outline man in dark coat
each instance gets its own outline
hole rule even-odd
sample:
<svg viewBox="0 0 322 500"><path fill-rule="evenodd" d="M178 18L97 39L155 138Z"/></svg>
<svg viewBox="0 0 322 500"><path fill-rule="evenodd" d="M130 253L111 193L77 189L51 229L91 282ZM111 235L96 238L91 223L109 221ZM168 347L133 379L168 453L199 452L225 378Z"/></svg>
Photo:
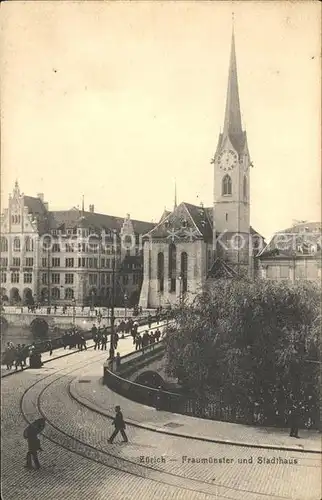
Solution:
<svg viewBox="0 0 322 500"><path fill-rule="evenodd" d="M114 431L109 439L109 443L111 443L112 444L114 439L118 433L119 432L121 432L124 442L128 442L128 440L127 436L125 432L125 423L123 417L123 415L121 411L120 406L116 406L115 408L116 414L113 420L113 425L115 426L115 430Z"/></svg>
<svg viewBox="0 0 322 500"><path fill-rule="evenodd" d="M298 434L300 425L301 423L301 409L300 404L294 403L293 404L289 412L290 433L290 437L292 437L299 438Z"/></svg>
<svg viewBox="0 0 322 500"><path fill-rule="evenodd" d="M37 452L41 451L40 442L38 435L41 431L42 432L45 426L45 418L40 418L28 426L25 430L23 434L24 438L28 440L28 451L26 457L26 468L32 469L32 457L33 459L36 470L40 468L40 464L38 458Z"/></svg>

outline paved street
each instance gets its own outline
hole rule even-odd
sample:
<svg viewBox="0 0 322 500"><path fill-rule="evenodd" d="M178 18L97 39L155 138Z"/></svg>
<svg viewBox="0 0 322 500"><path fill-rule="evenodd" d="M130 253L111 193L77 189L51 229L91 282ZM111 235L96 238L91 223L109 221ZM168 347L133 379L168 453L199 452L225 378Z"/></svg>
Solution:
<svg viewBox="0 0 322 500"><path fill-rule="evenodd" d="M91 350L55 359L39 370L29 369L21 373L2 379L2 493L5 500L20 497L28 499L55 500L59 498L84 499L90 497L97 499L127 500L137 496L144 499L243 499L248 500L277 499L320 500L320 455L300 452L271 450L211 443L158 433L127 424L127 431L130 442L123 445L118 437L112 446L107 441L112 429L111 420L105 416L93 411L71 398L70 391L77 390L90 406L94 402L111 414L116 403L121 404L126 419L131 406L137 405L137 419L152 426L155 419L162 418L162 425L175 424L178 416L161 412L130 402L99 385L99 379L102 373L102 364L107 356L106 352ZM42 414L46 416L47 424L42 441L43 451L40 456L42 467L39 471L29 471L23 468L27 444L21 435L27 422L37 418ZM132 349L132 342L129 338L120 341L118 349L122 354ZM207 422L191 419L196 422L194 429L200 435ZM280 464L257 463L266 462L274 458ZM198 459L206 459L207 463L192 463ZM168 429L176 431L181 428L169 425ZM275 436L265 436L269 442Z"/></svg>

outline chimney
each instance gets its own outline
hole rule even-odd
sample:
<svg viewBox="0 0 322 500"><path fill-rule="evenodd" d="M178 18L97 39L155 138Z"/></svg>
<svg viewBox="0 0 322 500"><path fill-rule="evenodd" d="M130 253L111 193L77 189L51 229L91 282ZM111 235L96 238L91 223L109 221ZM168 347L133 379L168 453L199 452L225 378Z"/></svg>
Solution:
<svg viewBox="0 0 322 500"><path fill-rule="evenodd" d="M94 204L90 204L89 207L89 212L94 213Z"/></svg>
<svg viewBox="0 0 322 500"><path fill-rule="evenodd" d="M38 193L37 196L43 203L44 201L44 193Z"/></svg>
<svg viewBox="0 0 322 500"><path fill-rule="evenodd" d="M49 208L48 203L49 202L43 202L44 205L46 210L48 211Z"/></svg>

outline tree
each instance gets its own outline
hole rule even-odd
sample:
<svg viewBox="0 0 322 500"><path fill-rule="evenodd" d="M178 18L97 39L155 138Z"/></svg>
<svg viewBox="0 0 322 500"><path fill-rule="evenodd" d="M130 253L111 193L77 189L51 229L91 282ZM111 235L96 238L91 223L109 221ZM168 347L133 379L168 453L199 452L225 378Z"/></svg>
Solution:
<svg viewBox="0 0 322 500"><path fill-rule="evenodd" d="M294 400L305 402L309 395L312 412L318 411L320 315L320 289L316 284L309 282L290 283L259 280L252 282L239 279L215 281L203 292L197 296L193 304L189 306L183 305L175 310L176 331L167 334L165 339L166 347L167 369L169 374L178 378L186 389L193 392L198 398L208 402L220 399L221 405L233 408L235 414L241 414L247 421L253 418L255 405L261 409L262 417L266 423L284 423L291 396Z"/></svg>

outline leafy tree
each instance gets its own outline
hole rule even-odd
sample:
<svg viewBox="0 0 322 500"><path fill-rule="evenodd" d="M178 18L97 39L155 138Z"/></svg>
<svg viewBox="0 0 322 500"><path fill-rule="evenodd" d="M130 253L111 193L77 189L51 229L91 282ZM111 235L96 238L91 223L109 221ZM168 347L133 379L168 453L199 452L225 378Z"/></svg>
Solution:
<svg viewBox="0 0 322 500"><path fill-rule="evenodd" d="M264 423L284 424L291 398L310 407L310 419L317 422L318 411L320 316L320 289L316 284L309 282L290 283L259 280L252 282L235 279L231 280L217 280L196 297L192 305L183 304L173 312L177 331L168 333L165 339L168 374L178 378L186 389L204 402L219 401L221 405L231 409L234 415L240 415L246 421L252 421L255 408L259 408Z"/></svg>

